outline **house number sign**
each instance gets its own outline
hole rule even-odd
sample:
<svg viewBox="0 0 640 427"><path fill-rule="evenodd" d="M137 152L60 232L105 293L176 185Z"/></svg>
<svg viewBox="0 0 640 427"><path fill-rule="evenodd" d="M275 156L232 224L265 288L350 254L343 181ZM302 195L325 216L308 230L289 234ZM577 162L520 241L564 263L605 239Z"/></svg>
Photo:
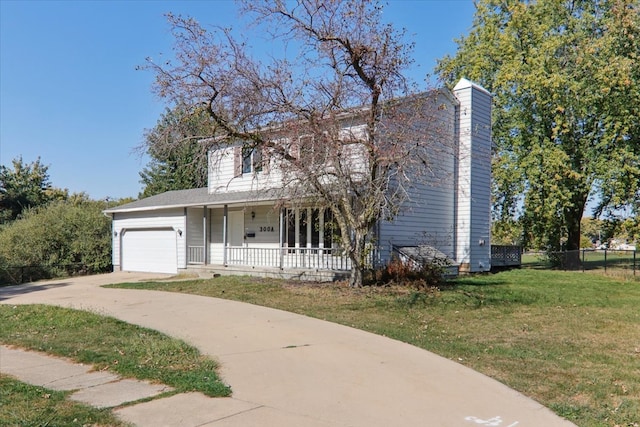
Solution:
<svg viewBox="0 0 640 427"><path fill-rule="evenodd" d="M274 232L274 227L272 226L260 226L259 229L260 232Z"/></svg>

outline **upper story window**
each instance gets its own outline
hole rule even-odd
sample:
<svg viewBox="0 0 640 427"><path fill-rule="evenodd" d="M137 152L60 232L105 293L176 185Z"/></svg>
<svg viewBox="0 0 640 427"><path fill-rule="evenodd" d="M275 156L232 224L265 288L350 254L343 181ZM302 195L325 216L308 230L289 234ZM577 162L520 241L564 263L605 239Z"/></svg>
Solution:
<svg viewBox="0 0 640 427"><path fill-rule="evenodd" d="M262 150L258 148L244 147L236 147L234 156L235 170L235 175L238 176L244 174L263 172L264 167Z"/></svg>
<svg viewBox="0 0 640 427"><path fill-rule="evenodd" d="M263 168L263 159L262 150L260 149L254 149L251 154L253 170L255 172L262 172Z"/></svg>
<svg viewBox="0 0 640 427"><path fill-rule="evenodd" d="M248 173L252 172L252 158L253 150L247 148L243 148L242 153L242 173Z"/></svg>
<svg viewBox="0 0 640 427"><path fill-rule="evenodd" d="M314 135L303 135L298 138L298 145L299 149L297 155L301 161L309 165L314 165L314 166L326 164L328 160L329 151L329 147L327 144L327 134L315 139Z"/></svg>

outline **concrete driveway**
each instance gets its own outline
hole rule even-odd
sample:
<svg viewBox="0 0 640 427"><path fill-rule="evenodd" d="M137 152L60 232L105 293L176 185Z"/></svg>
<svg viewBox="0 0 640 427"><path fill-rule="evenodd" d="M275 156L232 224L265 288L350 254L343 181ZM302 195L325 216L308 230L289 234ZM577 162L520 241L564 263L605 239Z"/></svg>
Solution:
<svg viewBox="0 0 640 427"><path fill-rule="evenodd" d="M215 399L217 410L200 404L200 397L187 395L154 401L124 409L123 414L138 425L223 426L453 426L548 427L573 425L536 402L491 379L457 363L404 343L351 328L291 313L228 300L164 292L100 288L103 284L146 280L167 276L133 273L114 273L103 275L68 279L0 288L0 304L50 304L93 311L156 330L184 340L220 361L222 378L232 387L233 398Z"/></svg>

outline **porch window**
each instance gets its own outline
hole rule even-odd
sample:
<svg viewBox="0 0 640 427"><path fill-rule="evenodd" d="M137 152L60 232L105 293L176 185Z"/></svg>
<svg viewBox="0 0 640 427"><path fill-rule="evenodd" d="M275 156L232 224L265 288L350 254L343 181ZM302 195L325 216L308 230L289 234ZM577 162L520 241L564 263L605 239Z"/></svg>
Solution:
<svg viewBox="0 0 640 427"><path fill-rule="evenodd" d="M333 239L334 223L330 210L310 209L301 208L303 209L286 209L286 228L282 231L286 234L283 240L289 248L293 248L297 247L302 248L320 248L322 243L322 248L331 248L333 245ZM298 214L297 217L297 228L296 225L296 210Z"/></svg>
<svg viewBox="0 0 640 427"><path fill-rule="evenodd" d="M336 223L333 218L333 214L329 209L324 210L324 215L323 230L319 230L319 232L323 232L324 242L324 248L333 248L333 243L334 237L337 230Z"/></svg>

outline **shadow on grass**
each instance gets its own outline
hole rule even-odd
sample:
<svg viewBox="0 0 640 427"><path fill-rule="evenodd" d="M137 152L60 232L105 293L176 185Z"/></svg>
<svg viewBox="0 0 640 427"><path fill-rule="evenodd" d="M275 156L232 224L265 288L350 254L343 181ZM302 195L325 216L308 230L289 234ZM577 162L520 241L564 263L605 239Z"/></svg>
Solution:
<svg viewBox="0 0 640 427"><path fill-rule="evenodd" d="M439 287L443 290L454 290L462 286L486 287L487 286L500 286L509 284L509 281L501 278L498 273L487 273L480 275L475 275L467 277L460 277L449 280Z"/></svg>

